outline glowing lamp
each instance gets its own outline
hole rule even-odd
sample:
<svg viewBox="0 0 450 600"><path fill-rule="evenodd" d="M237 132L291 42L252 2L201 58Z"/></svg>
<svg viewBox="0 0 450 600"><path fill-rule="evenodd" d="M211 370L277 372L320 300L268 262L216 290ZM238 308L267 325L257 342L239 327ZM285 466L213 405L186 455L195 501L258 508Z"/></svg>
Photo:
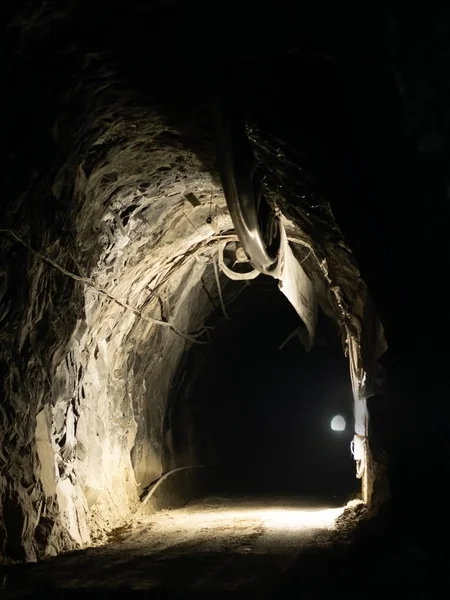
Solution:
<svg viewBox="0 0 450 600"><path fill-rule="evenodd" d="M344 431L346 427L346 423L345 418L340 415L336 415L331 421L331 429L334 431Z"/></svg>

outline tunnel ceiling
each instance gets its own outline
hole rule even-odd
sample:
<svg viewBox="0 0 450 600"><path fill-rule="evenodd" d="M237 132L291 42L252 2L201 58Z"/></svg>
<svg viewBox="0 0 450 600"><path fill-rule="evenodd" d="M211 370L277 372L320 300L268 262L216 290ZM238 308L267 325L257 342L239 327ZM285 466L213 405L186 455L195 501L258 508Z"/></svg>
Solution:
<svg viewBox="0 0 450 600"><path fill-rule="evenodd" d="M19 234L24 226L22 239L46 253L40 241L31 237L46 229L54 229L57 237L70 235L71 253L84 273L91 273L95 265L108 265L101 276L94 278L99 287L116 280L118 297L123 298L120 270L131 269L133 284L145 288L165 262L194 249L201 241L231 231L217 169L208 113L210 79L196 68L198 41L182 55L183 45L188 43L184 12L179 15L170 3L152 6L140 3L105 14L102 2L93 10L69 2L63 9L58 4L30 2L10 22L5 35L6 59L4 65L5 83L12 99L7 154L7 184L9 227ZM249 136L267 182L267 195L282 208L291 225L291 242L297 236L296 248L308 271L319 287L326 282L339 301L322 288L322 303L339 320L345 318L352 332L357 333L358 323L351 315L360 317L365 294L356 264L334 218L328 202L321 197L304 157L289 153L290 148L278 138L263 130L256 122L250 124ZM179 250L172 245L178 241L177 225L185 240ZM144 253L155 268L149 270L142 260ZM158 257L153 248L165 246L164 255ZM21 211L26 214L29 223L21 223ZM164 224L165 215L170 215L171 222ZM189 192L194 196L194 207L189 200ZM124 287L130 292L130 279ZM81 274L73 262L72 270ZM57 240L49 239L47 248ZM152 76L144 76L148 67ZM164 238L164 228L171 231Z"/></svg>
<svg viewBox="0 0 450 600"><path fill-rule="evenodd" d="M164 430L167 395L181 355L189 343L206 342L211 333L203 327L207 316L219 302L219 290L228 299L236 288L223 279L218 287L212 266L218 242L234 232L220 183L208 111L212 62L202 45L213 37L212 29L190 29L171 3L127 5L115 10L100 3L88 7L78 3L24 2L20 11L4 12L2 80L8 107L3 140L4 171L1 227L2 281L1 347L5 397L0 404L1 464L0 495L5 516L0 527L0 551L21 558L31 558L102 538L106 530L121 523L135 506L144 487L175 465L170 430ZM248 131L269 198L281 209L292 247L319 292L321 307L341 325L344 345L350 335L359 344L368 295L356 263L305 152L289 144L277 128L268 127L264 105L251 113ZM185 463L195 461L192 449L186 448Z"/></svg>

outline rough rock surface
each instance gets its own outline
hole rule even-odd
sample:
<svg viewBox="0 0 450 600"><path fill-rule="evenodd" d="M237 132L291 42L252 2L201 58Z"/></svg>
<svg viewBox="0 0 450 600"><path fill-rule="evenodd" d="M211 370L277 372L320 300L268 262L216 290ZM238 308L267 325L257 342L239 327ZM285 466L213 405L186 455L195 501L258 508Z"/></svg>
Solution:
<svg viewBox="0 0 450 600"><path fill-rule="evenodd" d="M174 87L167 91L164 69L157 67L151 90L143 87L138 75L124 80L120 54L109 37L102 47L73 2L65 8L40 2L27 4L5 32L3 76L10 93L5 162L8 177L4 185L1 225L0 346L3 385L0 406L0 553L16 559L32 560L101 539L105 532L124 524L137 505L141 491L168 469L196 462L194 447L185 447L181 457L173 451L168 403L169 391L179 360L189 341L183 333L204 340L208 333L201 329L218 293L211 261L221 235L233 233L214 163L214 150L200 110L179 99L176 112L161 109L161 88L173 101ZM342 324L345 344L350 333L359 341L366 293L352 256L324 201L303 216L304 206L289 211L290 191L285 189L284 204L273 180L267 190L286 212L289 236L298 238L297 254L320 291L322 306ZM263 143L260 131L260 166L270 171L276 159L281 175L291 165ZM200 203L194 207L185 196L193 192ZM131 49L128 68L134 60Z"/></svg>

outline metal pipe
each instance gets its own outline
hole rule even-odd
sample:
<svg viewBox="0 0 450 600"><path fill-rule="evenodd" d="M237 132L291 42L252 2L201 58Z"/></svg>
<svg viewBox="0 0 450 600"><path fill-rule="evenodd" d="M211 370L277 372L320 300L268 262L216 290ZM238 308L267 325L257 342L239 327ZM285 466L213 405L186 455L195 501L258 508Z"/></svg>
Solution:
<svg viewBox="0 0 450 600"><path fill-rule="evenodd" d="M214 107L218 156L223 187L227 204L237 235L253 267L262 273L269 274L277 267L280 243L279 234L275 244L275 248L268 248L263 238L258 219L258 197L260 193L255 182L255 160L245 133L245 124L241 115L222 100L216 100Z"/></svg>

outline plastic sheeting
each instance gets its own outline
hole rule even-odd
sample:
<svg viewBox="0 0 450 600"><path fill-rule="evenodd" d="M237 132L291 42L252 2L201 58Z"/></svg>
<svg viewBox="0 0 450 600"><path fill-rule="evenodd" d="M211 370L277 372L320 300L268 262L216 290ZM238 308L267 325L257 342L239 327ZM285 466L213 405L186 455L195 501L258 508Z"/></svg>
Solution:
<svg viewBox="0 0 450 600"><path fill-rule="evenodd" d="M314 341L317 321L318 307L318 299L313 284L294 255L290 247L285 230L280 222L281 240L278 265L271 275L279 280L279 288L290 302L304 323L308 332L308 351L312 346Z"/></svg>
<svg viewBox="0 0 450 600"><path fill-rule="evenodd" d="M317 321L318 307L318 299L313 284L294 255L290 247L284 227L280 221L280 248L276 267L269 274L279 281L279 288L292 305L305 325L307 332L307 340L302 340L307 350L311 349L314 341ZM226 266L223 256L223 251L229 240L219 245L219 265L223 273L233 280L242 280L253 279L262 272L256 269L248 273L236 273Z"/></svg>

